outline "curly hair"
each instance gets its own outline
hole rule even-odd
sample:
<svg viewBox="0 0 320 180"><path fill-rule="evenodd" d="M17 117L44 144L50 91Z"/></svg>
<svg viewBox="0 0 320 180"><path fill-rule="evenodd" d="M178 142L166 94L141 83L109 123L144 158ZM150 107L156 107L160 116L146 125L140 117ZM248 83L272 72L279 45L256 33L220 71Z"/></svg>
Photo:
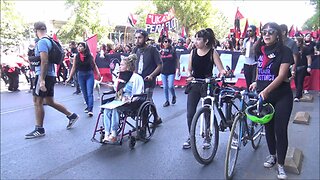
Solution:
<svg viewBox="0 0 320 180"><path fill-rule="evenodd" d="M136 54L130 54L129 56L124 58L124 59L121 60L124 61L129 71L133 71L131 72L135 71L135 63L137 60L138 59Z"/></svg>

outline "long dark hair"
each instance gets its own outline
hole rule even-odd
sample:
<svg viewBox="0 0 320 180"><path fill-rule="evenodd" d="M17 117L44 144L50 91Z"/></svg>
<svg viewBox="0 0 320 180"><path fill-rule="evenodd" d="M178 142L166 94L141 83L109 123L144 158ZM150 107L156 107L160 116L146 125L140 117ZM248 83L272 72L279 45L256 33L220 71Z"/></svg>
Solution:
<svg viewBox="0 0 320 180"><path fill-rule="evenodd" d="M89 47L86 42L80 42L79 41L78 46L81 44L85 49L84 50L84 55L87 57L92 56L90 51Z"/></svg>
<svg viewBox="0 0 320 180"><path fill-rule="evenodd" d="M283 41L281 28L277 23L273 22L267 22L262 28L262 30L268 27L272 28L276 30L277 39L275 45L275 51L277 52L281 51L281 50L283 46ZM261 53L261 47L266 45L266 44L263 40L263 34L258 41L256 46L255 49L256 55L260 55Z"/></svg>
<svg viewBox="0 0 320 180"><path fill-rule="evenodd" d="M205 41L209 40L208 41L206 44L206 46L212 48L214 44L215 40L214 34L212 30L213 29L208 28L207 29L203 29L199 31L195 34L195 37L199 37L203 38L204 42Z"/></svg>

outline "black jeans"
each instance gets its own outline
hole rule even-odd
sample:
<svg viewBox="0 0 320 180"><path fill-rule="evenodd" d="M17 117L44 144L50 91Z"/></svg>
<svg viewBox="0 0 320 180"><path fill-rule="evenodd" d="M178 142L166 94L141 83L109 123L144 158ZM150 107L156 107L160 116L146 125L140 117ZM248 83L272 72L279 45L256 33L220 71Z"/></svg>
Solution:
<svg viewBox="0 0 320 180"><path fill-rule="evenodd" d="M244 64L244 74L246 82L247 89L249 89L249 86L253 83L251 82L255 81L257 66L256 64L252 65Z"/></svg>
<svg viewBox="0 0 320 180"><path fill-rule="evenodd" d="M196 83L191 85L191 88L188 94L187 99L187 118L188 132L190 133L191 126L192 120L196 112L198 103L199 103L201 96L201 88L203 91L203 84L199 83ZM209 103L207 102L205 101L205 103Z"/></svg>
<svg viewBox="0 0 320 180"><path fill-rule="evenodd" d="M306 72L306 67L300 67L302 68L298 68L300 69L296 71L296 75L294 79L296 88L296 93L295 97L299 99L302 97L303 88L304 80L305 77L307 73L306 74L307 70Z"/></svg>
<svg viewBox="0 0 320 180"><path fill-rule="evenodd" d="M275 112L273 118L269 123L265 124L266 134L266 138L269 151L269 153L273 155L277 154L278 162L279 164L284 165L284 163L288 146L288 125L293 105L293 96L292 92L290 92L277 97L272 99L271 103L274 107L275 108Z"/></svg>

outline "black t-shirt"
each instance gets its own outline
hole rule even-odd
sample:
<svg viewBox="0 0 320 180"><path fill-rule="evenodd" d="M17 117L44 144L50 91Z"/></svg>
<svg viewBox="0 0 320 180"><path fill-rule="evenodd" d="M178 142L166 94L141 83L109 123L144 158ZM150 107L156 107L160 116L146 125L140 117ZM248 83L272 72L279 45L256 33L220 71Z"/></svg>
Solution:
<svg viewBox="0 0 320 180"><path fill-rule="evenodd" d="M314 48L309 46L301 46L303 47L298 47L299 51L299 54L300 56L298 60L297 67L302 66L307 66L307 56L310 55L312 56L314 53Z"/></svg>
<svg viewBox="0 0 320 180"><path fill-rule="evenodd" d="M91 55L89 56L84 57L84 61L82 61L80 60L80 56L79 52L76 56L76 65L77 69L75 70L80 71L89 71L93 70L93 57Z"/></svg>
<svg viewBox="0 0 320 180"><path fill-rule="evenodd" d="M280 67L281 64L286 63L292 64L294 63L292 51L287 47L286 46L282 46L281 50L273 53L274 57L271 59L269 61L265 68L262 68L262 59L263 55L258 56L258 62L257 66L258 70L257 87L257 91L260 92L266 88L269 84L271 84L278 75ZM270 92L269 97L270 98L282 97L283 93L287 93L291 91L290 84L289 82L284 82L278 86L274 91Z"/></svg>
<svg viewBox="0 0 320 180"><path fill-rule="evenodd" d="M171 74L175 74L176 67L177 63L177 55L175 49L171 48L168 49L164 48L165 49L161 49L160 53L162 61L163 61L163 65L162 67L161 74L167 75Z"/></svg>
<svg viewBox="0 0 320 180"><path fill-rule="evenodd" d="M162 64L162 59L161 61L160 55L158 51L155 47L151 46L149 46L141 48L135 47L132 52L137 54L138 59L135 65L136 72L144 78L149 75L156 69L159 64ZM145 82L145 88L152 87L154 87L156 83L156 77L153 77L153 81L149 83L150 82Z"/></svg>
<svg viewBox="0 0 320 180"><path fill-rule="evenodd" d="M210 49L207 54L203 56L199 56L197 53L197 49L194 49L192 53L192 76L196 78L205 78L210 77L212 76L213 66L214 64L212 56L213 56L213 49Z"/></svg>

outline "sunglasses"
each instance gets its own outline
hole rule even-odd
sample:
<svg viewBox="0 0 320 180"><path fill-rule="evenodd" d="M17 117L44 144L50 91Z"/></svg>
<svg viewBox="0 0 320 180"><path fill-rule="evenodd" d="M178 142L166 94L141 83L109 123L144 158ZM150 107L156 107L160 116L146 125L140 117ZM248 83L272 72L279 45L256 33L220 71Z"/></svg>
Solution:
<svg viewBox="0 0 320 180"><path fill-rule="evenodd" d="M168 41L164 41L164 43L168 43Z"/></svg>
<svg viewBox="0 0 320 180"><path fill-rule="evenodd" d="M247 32L252 32L252 30L247 30Z"/></svg>
<svg viewBox="0 0 320 180"><path fill-rule="evenodd" d="M272 35L276 33L277 31L275 29L269 28L271 29L266 29L262 30L261 34L262 32L262 35L268 35L266 34Z"/></svg>

